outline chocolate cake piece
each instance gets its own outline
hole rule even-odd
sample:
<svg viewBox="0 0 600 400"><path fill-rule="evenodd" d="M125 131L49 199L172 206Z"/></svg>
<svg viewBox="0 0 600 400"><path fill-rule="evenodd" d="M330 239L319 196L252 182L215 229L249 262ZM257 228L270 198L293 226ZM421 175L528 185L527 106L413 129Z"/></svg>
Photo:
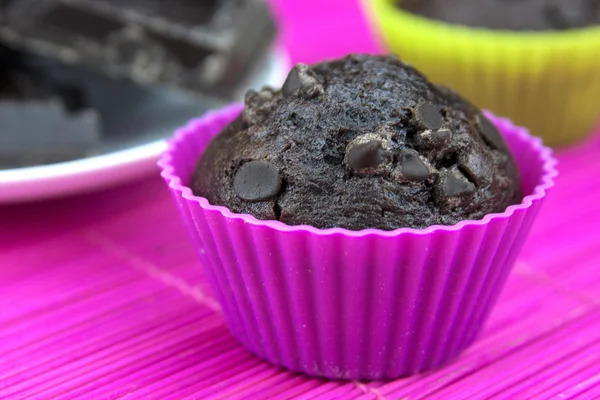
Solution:
<svg viewBox="0 0 600 400"><path fill-rule="evenodd" d="M98 114L88 107L84 96L79 87L58 85L39 72L27 66L23 63L19 53L0 47L0 168L11 168L70 160L88 154L100 140L100 122Z"/></svg>
<svg viewBox="0 0 600 400"><path fill-rule="evenodd" d="M434 19L450 23L483 28L522 31L532 31L563 30L588 27L600 24L600 0L451 0L398 0L398 6L410 12Z"/></svg>
<svg viewBox="0 0 600 400"><path fill-rule="evenodd" d="M46 56L57 58L63 62L75 63L98 69L112 76L127 77L144 84L165 84L184 90L229 99L259 61L263 59L275 33L274 24L265 2L249 0L185 0L169 1L147 0L13 0L7 10L7 24L0 32L0 39L12 45Z"/></svg>

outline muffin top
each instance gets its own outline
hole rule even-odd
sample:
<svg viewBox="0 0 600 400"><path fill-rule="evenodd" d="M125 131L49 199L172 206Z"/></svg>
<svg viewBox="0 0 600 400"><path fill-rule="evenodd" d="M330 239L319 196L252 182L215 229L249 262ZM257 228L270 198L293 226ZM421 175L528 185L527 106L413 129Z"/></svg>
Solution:
<svg viewBox="0 0 600 400"><path fill-rule="evenodd" d="M600 0L451 0L398 0L398 6L409 11L429 18L457 24L493 29L514 30L518 31L527 30L560 30L586 27L600 24Z"/></svg>
<svg viewBox="0 0 600 400"><path fill-rule="evenodd" d="M225 206L235 213L250 214L262 220L278 220L290 225L309 225L320 228L340 227L355 230L370 228L391 230L403 227L422 228L437 224L451 225L463 220L479 219L488 213L503 212L509 205L519 203L522 196L517 168L499 132L481 112L449 89L433 85L419 72L392 56L351 55L342 59L311 65L298 64L291 71L281 90L264 89L247 93L244 112L212 140L198 162L191 184L194 194L204 197L213 205Z"/></svg>

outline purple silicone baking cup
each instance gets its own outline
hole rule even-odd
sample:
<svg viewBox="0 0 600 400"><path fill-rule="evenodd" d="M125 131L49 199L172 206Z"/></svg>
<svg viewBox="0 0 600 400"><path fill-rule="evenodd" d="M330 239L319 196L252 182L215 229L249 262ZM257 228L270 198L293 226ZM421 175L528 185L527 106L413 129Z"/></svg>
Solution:
<svg viewBox="0 0 600 400"><path fill-rule="evenodd" d="M223 310L224 316L233 335L249 350L272 364L311 375L339 379L386 379L422 372L439 366L456 357L474 341L498 296L556 174L554 157L541 142L507 120L488 115L502 132L521 172L525 196L521 204L509 206L504 213L491 214L478 221L464 221L452 226L434 226L424 229L374 230L353 231L337 228L324 230L308 226L289 226L278 221L261 221L249 215L235 214L226 208L209 204L206 199L195 196L187 185L199 157L211 139L241 112L241 105L233 105L191 122L175 134L159 164Z"/></svg>

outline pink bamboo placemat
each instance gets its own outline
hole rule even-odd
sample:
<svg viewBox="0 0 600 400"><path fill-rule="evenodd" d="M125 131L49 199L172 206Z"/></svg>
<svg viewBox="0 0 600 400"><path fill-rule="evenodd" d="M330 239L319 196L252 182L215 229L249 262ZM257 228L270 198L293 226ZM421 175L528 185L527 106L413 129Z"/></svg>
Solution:
<svg viewBox="0 0 600 400"><path fill-rule="evenodd" d="M600 136L585 145L560 154L560 175L496 309L479 341L457 361L436 372L391 382L343 383L310 378L275 369L255 358L238 345L227 330L163 184L158 178L97 194L39 204L0 208L0 398L31 399L193 398L200 399L290 398L311 399L377 399L600 398L600 185ZM352 51L378 51L373 39L369 37L355 3L345 0L322 1L315 19L315 0L298 1L272 0L285 27L283 41L291 51L292 60L310 62Z"/></svg>
<svg viewBox="0 0 600 400"><path fill-rule="evenodd" d="M0 398L35 399L62 398L213 398L218 399L269 398L415 399L530 398L600 398L600 188L600 137L585 146L560 154L560 177L538 220L501 299L480 339L459 360L436 372L391 382L345 383L314 379L276 369L258 360L241 348L228 332L163 184L158 178L98 194L39 204L0 208L0 289Z"/></svg>

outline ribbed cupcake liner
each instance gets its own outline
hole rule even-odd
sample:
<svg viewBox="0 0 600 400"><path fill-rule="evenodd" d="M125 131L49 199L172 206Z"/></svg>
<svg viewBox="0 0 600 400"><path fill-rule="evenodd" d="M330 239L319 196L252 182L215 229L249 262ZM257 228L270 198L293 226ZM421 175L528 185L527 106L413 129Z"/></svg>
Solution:
<svg viewBox="0 0 600 400"><path fill-rule="evenodd" d="M478 106L508 117L518 124L529 128L532 133L543 138L546 144L554 146L566 145L577 141L593 131L600 117L600 58L597 53L600 46L600 27L556 32L521 32L497 31L453 25L424 18L401 10L395 4L396 0L363 0L374 26L381 34L389 49L424 73L433 81L453 88Z"/></svg>
<svg viewBox="0 0 600 400"><path fill-rule="evenodd" d="M160 162L162 172L212 283L232 333L247 349L275 365L312 375L338 379L376 379L393 378L435 368L451 360L474 341L501 289L556 173L551 152L523 129L513 126L509 121L488 115L503 133L521 171L525 197L521 204L511 206L503 213L487 215L483 220L462 222L453 226L433 226L423 230L412 229L351 231L339 228L323 230L308 226L289 226L277 221L261 221L249 215L234 214L225 207L210 205L206 199L194 196L187 185L198 159L212 137L239 114L242 106L234 105L191 122L177 133Z"/></svg>

